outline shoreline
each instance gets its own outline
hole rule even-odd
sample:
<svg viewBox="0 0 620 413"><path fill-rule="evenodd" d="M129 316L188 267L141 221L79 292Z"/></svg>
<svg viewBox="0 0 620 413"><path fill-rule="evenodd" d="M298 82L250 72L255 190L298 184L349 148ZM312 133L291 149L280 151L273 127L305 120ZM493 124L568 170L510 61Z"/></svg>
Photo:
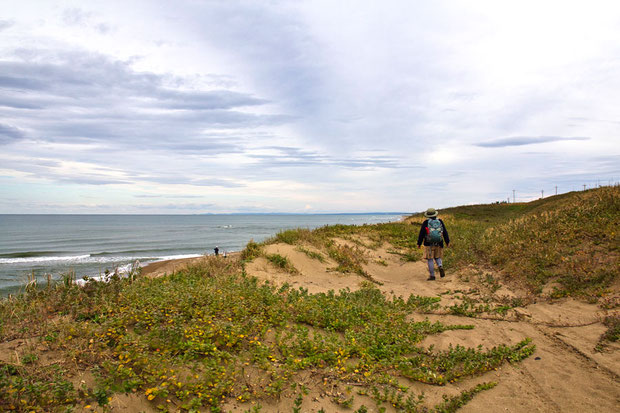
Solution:
<svg viewBox="0 0 620 413"><path fill-rule="evenodd" d="M24 247L23 252L12 252L14 248L9 246L7 250L12 256L0 257L0 279L7 280L0 288L0 297L4 298L22 292L31 275L35 276L39 284L44 283L49 273L57 281L65 273L75 272L78 283L84 276L103 281L105 268L114 273L117 269L122 276L138 261L140 266L146 274L158 271L164 266L168 272L197 258L214 255L212 249L203 250L177 256L163 256L159 258L143 259L135 257L116 263L107 259L120 258L126 250L130 256L137 250L142 250L141 240L129 237L129 241L125 242L124 232L119 234L119 245L112 250L118 250L119 257L107 258L109 246L105 246L98 250L88 253L63 254L64 250L50 247L47 249L55 253L46 255L34 248ZM221 237L230 237L228 231L230 225L223 226L223 224L233 224L237 231L246 232L242 238L233 239L226 255L233 255L242 251L250 240L263 237L266 230L271 230L267 238L289 228L292 223L297 228L312 228L339 224L350 225L374 225L380 223L394 223L403 222L408 216L401 213L391 216L385 221L387 213L381 213L382 217L376 222L377 217L365 217L358 222L358 217L350 221L345 217L338 222L333 222L329 219L321 223L315 219L308 222L290 217L295 215L282 215L275 225L270 219L259 220L257 229L252 233L245 231L240 227L245 222L212 222L222 234L208 234L202 243L209 245L221 244ZM128 221L126 217L122 217L121 224L141 229L143 218L136 224ZM349 214L333 214L354 217L367 214L347 213ZM195 242L199 232L193 231L189 236ZM178 239L169 239L170 245L175 245ZM74 216L70 216L60 218L72 220ZM67 237L74 235L68 230ZM178 224L187 225L184 220ZM276 225L284 225L279 230ZM111 221L115 226L119 222ZM220 256L224 252L220 248Z"/></svg>
<svg viewBox="0 0 620 413"><path fill-rule="evenodd" d="M175 259L157 261L149 263L141 267L141 275L146 277L153 278L159 277L168 274L187 268L188 266L199 262L206 259L215 258L214 253L209 255L204 255L196 257ZM225 255L219 255L218 257L222 259L235 259L240 255L240 251L238 252L229 252Z"/></svg>

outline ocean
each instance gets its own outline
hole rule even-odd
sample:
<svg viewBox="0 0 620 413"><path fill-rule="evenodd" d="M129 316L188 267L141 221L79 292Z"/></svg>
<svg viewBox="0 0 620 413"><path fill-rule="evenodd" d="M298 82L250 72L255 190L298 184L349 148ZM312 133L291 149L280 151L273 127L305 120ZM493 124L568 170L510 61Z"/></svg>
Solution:
<svg viewBox="0 0 620 413"><path fill-rule="evenodd" d="M100 277L107 271L126 271L137 259L143 265L151 262L213 254L215 246L219 247L220 253L241 251L250 240L260 242L284 229L301 228L313 229L321 226L338 224L357 225L398 221L404 214L319 214L177 215L0 215L0 297L20 291L32 272L41 284L50 273L53 279L60 279L62 274L74 270L78 279L84 276Z"/></svg>

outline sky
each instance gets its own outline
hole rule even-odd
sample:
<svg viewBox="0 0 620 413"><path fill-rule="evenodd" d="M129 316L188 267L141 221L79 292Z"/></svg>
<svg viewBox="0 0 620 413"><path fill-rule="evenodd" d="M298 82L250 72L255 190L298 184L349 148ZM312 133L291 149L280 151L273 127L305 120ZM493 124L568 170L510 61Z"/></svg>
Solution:
<svg viewBox="0 0 620 413"><path fill-rule="evenodd" d="M475 1L331 1L144 0L74 1L0 0L0 213L118 213L141 214L249 213L412 212L460 205L512 200L521 201L620 181L620 3L616 1Z"/></svg>

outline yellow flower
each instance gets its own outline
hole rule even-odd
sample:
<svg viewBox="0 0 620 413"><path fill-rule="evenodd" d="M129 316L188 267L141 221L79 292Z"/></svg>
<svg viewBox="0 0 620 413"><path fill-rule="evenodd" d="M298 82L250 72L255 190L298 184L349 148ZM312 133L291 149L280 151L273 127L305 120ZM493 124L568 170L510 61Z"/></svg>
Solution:
<svg viewBox="0 0 620 413"><path fill-rule="evenodd" d="M155 395L151 394L146 398L149 400L153 400L155 397Z"/></svg>

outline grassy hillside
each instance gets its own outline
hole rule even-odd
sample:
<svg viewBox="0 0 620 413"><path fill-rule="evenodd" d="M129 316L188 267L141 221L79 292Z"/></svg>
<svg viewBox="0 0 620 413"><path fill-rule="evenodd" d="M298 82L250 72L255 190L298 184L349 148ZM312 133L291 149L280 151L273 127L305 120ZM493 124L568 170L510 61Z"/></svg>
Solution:
<svg viewBox="0 0 620 413"><path fill-rule="evenodd" d="M448 269L456 270L473 265L480 268L491 268L505 275L507 281L524 287L535 294L540 294L545 286L553 285L552 297L571 296L582 296L595 299L606 295L608 288L617 282L620 270L620 186L564 194L526 203L461 206L442 210L440 215L448 228L452 244L446 251L445 265ZM280 242L299 246L303 252L304 245L310 245L318 249L316 258L329 257L338 263L336 270L364 275L362 265L366 263L362 248L375 249L387 242L392 246L390 252L401 255L405 260L421 259L421 253L416 247L418 229L425 218L420 214L408 218L405 222L354 227L338 225L313 230L287 230L259 245L252 242L243 254L246 259L260 255L262 245ZM361 248L339 244L335 239L347 240ZM279 257L269 257L275 261Z"/></svg>
<svg viewBox="0 0 620 413"><path fill-rule="evenodd" d="M601 297L618 278L620 270L620 187L606 187L582 192L574 192L522 204L498 204L470 206L453 208L442 211L442 218L446 221L454 246L447 251L447 265L462 267L467 265L490 266L506 275L507 280L524 285L535 293L540 293L545 285L554 284L553 296L579 295L591 297Z"/></svg>

